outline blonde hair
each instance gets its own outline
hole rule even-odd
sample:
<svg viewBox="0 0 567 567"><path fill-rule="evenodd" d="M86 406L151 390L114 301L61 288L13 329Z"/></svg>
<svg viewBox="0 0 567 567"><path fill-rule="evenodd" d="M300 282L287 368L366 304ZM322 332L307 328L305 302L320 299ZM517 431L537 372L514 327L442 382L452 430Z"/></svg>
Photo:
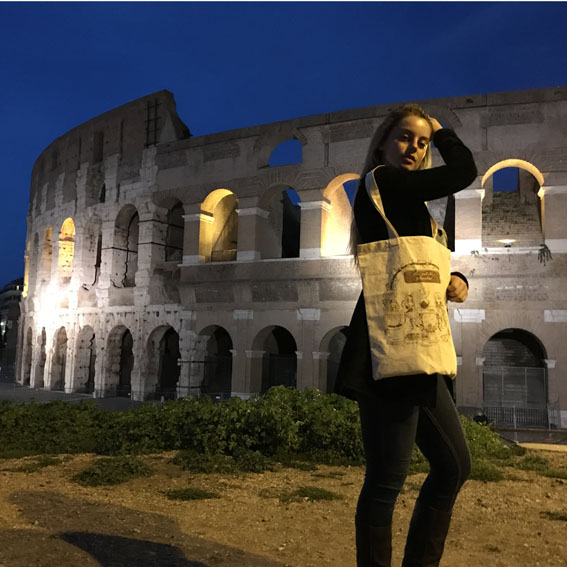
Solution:
<svg viewBox="0 0 567 567"><path fill-rule="evenodd" d="M355 196L355 200L359 190L365 190L365 177L367 173L376 167L383 164L382 151L382 146L392 130L402 119L408 116L416 116L426 120L433 130L429 114L421 107L414 103L407 103L395 109L388 114L376 130L371 140L365 161L362 170ZM360 234L353 213L350 235L349 251L353 256L356 263L358 263L357 251L357 247L361 240ZM417 169L427 169L431 167L431 148L429 143L424 157Z"/></svg>

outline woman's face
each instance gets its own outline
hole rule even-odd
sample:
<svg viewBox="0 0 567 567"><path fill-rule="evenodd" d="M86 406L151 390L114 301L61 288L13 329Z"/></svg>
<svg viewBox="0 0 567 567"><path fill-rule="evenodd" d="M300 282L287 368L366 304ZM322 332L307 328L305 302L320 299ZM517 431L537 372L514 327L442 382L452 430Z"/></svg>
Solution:
<svg viewBox="0 0 567 567"><path fill-rule="evenodd" d="M395 125L384 142L381 147L382 159L385 165L400 169L414 170L418 169L426 154L427 149L429 145L431 134L431 128L428 122L423 118L413 115L405 117Z"/></svg>

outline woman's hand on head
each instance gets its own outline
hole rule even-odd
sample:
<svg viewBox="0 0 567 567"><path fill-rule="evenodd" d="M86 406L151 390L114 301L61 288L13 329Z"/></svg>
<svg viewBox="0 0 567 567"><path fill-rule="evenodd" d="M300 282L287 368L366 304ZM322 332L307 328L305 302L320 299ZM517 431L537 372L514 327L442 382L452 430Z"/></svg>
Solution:
<svg viewBox="0 0 567 567"><path fill-rule="evenodd" d="M443 128L443 127L437 119L433 117L430 117L430 121L432 128L432 136L439 130Z"/></svg>
<svg viewBox="0 0 567 567"><path fill-rule="evenodd" d="M452 275L447 289L447 300L460 303L465 301L468 295L468 288L466 284L458 275Z"/></svg>

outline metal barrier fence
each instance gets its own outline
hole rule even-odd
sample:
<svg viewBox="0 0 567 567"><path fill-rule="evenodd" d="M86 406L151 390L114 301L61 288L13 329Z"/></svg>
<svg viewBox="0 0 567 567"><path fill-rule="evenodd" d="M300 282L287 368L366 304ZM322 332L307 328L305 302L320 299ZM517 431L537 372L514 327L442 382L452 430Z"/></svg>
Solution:
<svg viewBox="0 0 567 567"><path fill-rule="evenodd" d="M517 428L544 427L550 428L550 416L547 408L504 407L484 406L484 412L489 421L497 425L506 426Z"/></svg>

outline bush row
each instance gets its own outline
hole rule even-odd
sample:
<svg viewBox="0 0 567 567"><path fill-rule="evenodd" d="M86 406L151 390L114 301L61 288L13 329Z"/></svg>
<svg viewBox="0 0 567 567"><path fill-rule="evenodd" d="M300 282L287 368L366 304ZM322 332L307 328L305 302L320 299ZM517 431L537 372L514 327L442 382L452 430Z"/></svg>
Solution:
<svg viewBox="0 0 567 567"><path fill-rule="evenodd" d="M254 452L279 460L293 457L328 464L363 464L363 456L357 403L334 394L322 394L316 390L299 390L281 387L271 388L266 394L245 401L237 397L215 404L207 397L181 399L161 404L147 403L135 409L119 412L100 410L93 401L71 404L60 402L20 405L9 403L0 404L0 457L19 456L38 454L91 453L105 455L144 454L175 450L214 455L237 456ZM510 456L510 450L502 444L496 434L484 427L463 418L463 423L473 457L477 461L495 460L504 461ZM414 470L424 470L428 465L417 449L414 453Z"/></svg>

